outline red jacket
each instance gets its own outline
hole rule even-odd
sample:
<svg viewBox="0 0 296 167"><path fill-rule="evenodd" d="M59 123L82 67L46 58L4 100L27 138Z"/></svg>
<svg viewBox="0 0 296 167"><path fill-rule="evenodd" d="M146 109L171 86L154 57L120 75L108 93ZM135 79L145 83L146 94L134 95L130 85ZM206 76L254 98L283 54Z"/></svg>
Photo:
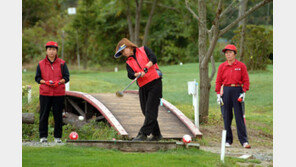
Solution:
<svg viewBox="0 0 296 167"><path fill-rule="evenodd" d="M59 58L56 58L54 62L51 64L46 55L46 58L40 61L39 64L42 79L46 81L52 80L53 81L57 81L62 79L62 73L61 66L63 66L65 62L65 61ZM51 87L41 83L39 88L40 95L49 96L64 96L65 94L65 84L61 84L56 87Z"/></svg>
<svg viewBox="0 0 296 167"><path fill-rule="evenodd" d="M229 65L227 61L226 61L219 66L216 81L216 85L215 92L216 90L217 94L220 94L220 90L222 85L227 85L236 84L243 85L243 90L245 93L248 89L249 91L249 78L247 70L247 68L244 63L241 62L235 59L235 62L231 65Z"/></svg>
<svg viewBox="0 0 296 167"><path fill-rule="evenodd" d="M133 70L136 73L143 71L144 71L145 66L149 61L149 60L144 49L144 47L139 47L141 48L136 48L136 54L135 52L136 60L132 57L129 57L126 62ZM156 63L149 68L147 73L142 77L138 78L137 82L138 82L139 87L141 87L154 80L160 78L160 77L157 72L156 69L159 69L157 63Z"/></svg>

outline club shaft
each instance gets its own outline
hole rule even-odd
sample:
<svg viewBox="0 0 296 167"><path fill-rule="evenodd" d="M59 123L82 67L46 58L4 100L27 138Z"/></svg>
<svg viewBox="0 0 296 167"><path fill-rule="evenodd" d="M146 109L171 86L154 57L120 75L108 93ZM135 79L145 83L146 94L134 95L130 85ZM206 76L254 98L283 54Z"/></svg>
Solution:
<svg viewBox="0 0 296 167"><path fill-rule="evenodd" d="M122 93L123 92L133 84L141 75L138 75L125 89L123 89Z"/></svg>

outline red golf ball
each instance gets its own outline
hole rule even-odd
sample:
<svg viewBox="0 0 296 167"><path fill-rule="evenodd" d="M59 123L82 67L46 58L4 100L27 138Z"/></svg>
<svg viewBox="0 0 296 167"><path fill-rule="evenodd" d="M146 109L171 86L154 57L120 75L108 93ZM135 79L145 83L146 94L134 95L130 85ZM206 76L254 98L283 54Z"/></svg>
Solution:
<svg viewBox="0 0 296 167"><path fill-rule="evenodd" d="M78 138L78 133L75 132L71 132L69 136L70 139L73 140L77 140Z"/></svg>

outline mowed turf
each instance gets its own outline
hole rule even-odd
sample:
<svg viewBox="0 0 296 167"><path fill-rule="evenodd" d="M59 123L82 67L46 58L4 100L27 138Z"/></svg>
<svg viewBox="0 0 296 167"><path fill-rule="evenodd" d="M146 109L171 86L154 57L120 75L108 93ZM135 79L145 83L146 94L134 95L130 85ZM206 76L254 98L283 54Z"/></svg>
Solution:
<svg viewBox="0 0 296 167"><path fill-rule="evenodd" d="M204 151L193 149L178 149L166 151L160 151L152 153L130 153L122 152L115 150L109 150L92 147L65 146L45 147L30 147L24 146L22 151L23 155L22 163L23 167L70 167L142 167L179 167L198 166L202 167L225 166L236 166L235 163L238 162L248 162L248 161L232 158L227 157L225 160L225 164L221 163L219 155L210 153Z"/></svg>

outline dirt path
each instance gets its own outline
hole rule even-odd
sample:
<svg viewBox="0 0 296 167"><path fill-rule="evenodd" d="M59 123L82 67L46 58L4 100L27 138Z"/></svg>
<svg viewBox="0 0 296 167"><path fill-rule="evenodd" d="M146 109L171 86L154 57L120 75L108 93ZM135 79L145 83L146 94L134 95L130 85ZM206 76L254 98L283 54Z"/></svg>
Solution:
<svg viewBox="0 0 296 167"><path fill-rule="evenodd" d="M264 166L273 166L273 140L272 136L263 134L260 131L249 128L248 131L248 135L249 141L252 147L251 149L246 149L241 146L238 140L237 136L236 127L232 125L232 129L234 138L232 146L230 148L226 148L226 153L225 151L226 156L235 157L239 157L243 155L251 155L251 159L257 159L261 161L261 164L251 163L243 163L237 164L240 166L257 166L255 165ZM203 139L199 141L201 145L199 149L206 151L219 154L221 153L221 138L223 127L218 123L215 125L210 125L202 126L200 129L203 134Z"/></svg>

